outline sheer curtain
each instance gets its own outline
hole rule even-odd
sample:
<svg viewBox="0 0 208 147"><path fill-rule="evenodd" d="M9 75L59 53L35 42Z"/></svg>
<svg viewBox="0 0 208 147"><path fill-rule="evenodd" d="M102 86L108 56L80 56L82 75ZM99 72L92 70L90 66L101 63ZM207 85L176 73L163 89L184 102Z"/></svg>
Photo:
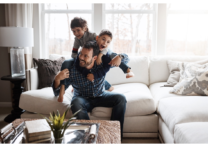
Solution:
<svg viewBox="0 0 208 147"><path fill-rule="evenodd" d="M28 27L32 28L33 14L33 4L5 4L6 26L23 27ZM25 66L26 76L26 80L24 84L25 89L26 91L31 89L30 84L29 77L28 79L29 74L28 69L30 69L32 66L32 48L30 47L26 48L25 49Z"/></svg>

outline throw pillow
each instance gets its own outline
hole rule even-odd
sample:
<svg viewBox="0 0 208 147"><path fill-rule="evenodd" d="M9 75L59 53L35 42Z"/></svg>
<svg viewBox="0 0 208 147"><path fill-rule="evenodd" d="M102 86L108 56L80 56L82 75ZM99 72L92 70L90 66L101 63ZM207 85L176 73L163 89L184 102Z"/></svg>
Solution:
<svg viewBox="0 0 208 147"><path fill-rule="evenodd" d="M180 76L180 64L181 64L183 63L179 61L175 61L169 60L167 62L169 70L170 75L169 76L168 81L167 79L167 83L169 86L173 86L175 85L179 82Z"/></svg>
<svg viewBox="0 0 208 147"><path fill-rule="evenodd" d="M184 72L184 78L177 84L176 84L170 92L172 93L184 95L200 95L204 96L208 95L208 63L203 65L191 63L192 64L188 63L190 64L186 64Z"/></svg>
<svg viewBox="0 0 208 147"><path fill-rule="evenodd" d="M208 63L208 60L206 59L204 60L202 60L194 62L184 62L176 61L168 60L167 63L169 69L169 73L170 73L169 77L167 81L167 85L163 85L166 87L166 86L168 87L172 87L177 84L177 83L183 79L184 71L186 65L189 64L204 64Z"/></svg>
<svg viewBox="0 0 208 147"><path fill-rule="evenodd" d="M34 67L36 67L35 64L38 66L38 70L39 84L38 88L40 89L45 87L49 87L51 86L54 79L56 75L60 70L63 62L64 62L65 58L63 57L60 58L56 60L43 59L39 59L33 58Z"/></svg>

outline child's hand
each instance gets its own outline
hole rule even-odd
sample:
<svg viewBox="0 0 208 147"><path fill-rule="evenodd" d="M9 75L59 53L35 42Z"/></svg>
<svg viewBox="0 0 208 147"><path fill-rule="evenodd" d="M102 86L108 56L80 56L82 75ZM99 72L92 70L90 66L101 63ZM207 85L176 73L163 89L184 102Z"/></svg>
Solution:
<svg viewBox="0 0 208 147"><path fill-rule="evenodd" d="M102 62L102 60L99 55L98 58L96 60L97 65L100 65Z"/></svg>
<svg viewBox="0 0 208 147"><path fill-rule="evenodd" d="M118 55L114 57L109 64L112 66L117 66L118 67L121 63L121 59Z"/></svg>
<svg viewBox="0 0 208 147"><path fill-rule="evenodd" d="M57 73L56 78L55 76L55 81L56 79L63 80L67 78L69 78L69 70L67 69L65 69Z"/></svg>
<svg viewBox="0 0 208 147"><path fill-rule="evenodd" d="M63 102L63 96L59 96L58 98L58 102Z"/></svg>
<svg viewBox="0 0 208 147"><path fill-rule="evenodd" d="M90 73L90 74L87 75L87 79L92 82L94 81L94 75Z"/></svg>

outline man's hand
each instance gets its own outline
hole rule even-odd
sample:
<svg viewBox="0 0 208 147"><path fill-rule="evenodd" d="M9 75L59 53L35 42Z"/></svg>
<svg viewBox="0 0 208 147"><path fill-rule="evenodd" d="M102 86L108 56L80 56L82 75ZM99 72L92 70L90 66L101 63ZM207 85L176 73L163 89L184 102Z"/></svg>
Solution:
<svg viewBox="0 0 208 147"><path fill-rule="evenodd" d="M90 74L87 75L87 79L92 82L94 81L94 75L90 73Z"/></svg>
<svg viewBox="0 0 208 147"><path fill-rule="evenodd" d="M54 88L58 88L60 84L60 81L66 79L64 78L69 78L69 70L67 69L62 70L60 73L59 71L55 77L54 84Z"/></svg>
<svg viewBox="0 0 208 147"><path fill-rule="evenodd" d="M69 78L69 70L67 69L65 69L61 71L56 75L55 80L55 81L58 80L60 81L65 79L68 78Z"/></svg>
<svg viewBox="0 0 208 147"><path fill-rule="evenodd" d="M118 67L121 63L121 59L118 55L114 57L109 64L112 66L114 66Z"/></svg>

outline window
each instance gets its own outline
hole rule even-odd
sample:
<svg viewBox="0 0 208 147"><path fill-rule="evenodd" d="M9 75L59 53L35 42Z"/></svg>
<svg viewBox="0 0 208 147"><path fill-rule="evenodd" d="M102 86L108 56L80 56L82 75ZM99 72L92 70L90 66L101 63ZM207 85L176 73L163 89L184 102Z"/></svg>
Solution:
<svg viewBox="0 0 208 147"><path fill-rule="evenodd" d="M165 54L170 55L208 55L208 23L208 7L205 5L200 3L196 4L190 3L191 4L187 4L181 3L183 4L168 4L167 7L168 14L167 19L167 32L166 45Z"/></svg>
<svg viewBox="0 0 208 147"><path fill-rule="evenodd" d="M74 36L71 30L70 26L71 20L75 17L81 17L87 20L89 29L91 30L92 28L92 4L88 3L84 4L85 3L79 4L75 4L71 3L67 4L51 3L53 4L47 3L49 4L44 4L43 11L43 21L44 23L43 28L44 32L43 36L45 36L44 47L45 51L44 55L46 58L51 54L69 55L70 56L72 51L74 40Z"/></svg>
<svg viewBox="0 0 208 147"><path fill-rule="evenodd" d="M158 3L160 4L152 3L104 3L100 4L96 3L51 3L41 4L42 8L41 11L42 15L42 43L43 57L48 58L48 55L53 54L70 55L72 50L74 39L70 26L71 19L77 16L86 19L88 23L89 30L98 34L103 29L109 29L113 34L113 40L111 43L111 50L117 53L125 53L129 55L139 56L162 55L208 55L208 6L204 3Z"/></svg>
<svg viewBox="0 0 208 147"><path fill-rule="evenodd" d="M142 3L132 3L126 4L112 3L108 3L110 4L105 4L104 15L105 13L105 27L110 30L113 34L112 50L117 53L126 53L129 55L150 55L153 53L152 51L154 47L153 46L154 25L155 9L154 4Z"/></svg>

